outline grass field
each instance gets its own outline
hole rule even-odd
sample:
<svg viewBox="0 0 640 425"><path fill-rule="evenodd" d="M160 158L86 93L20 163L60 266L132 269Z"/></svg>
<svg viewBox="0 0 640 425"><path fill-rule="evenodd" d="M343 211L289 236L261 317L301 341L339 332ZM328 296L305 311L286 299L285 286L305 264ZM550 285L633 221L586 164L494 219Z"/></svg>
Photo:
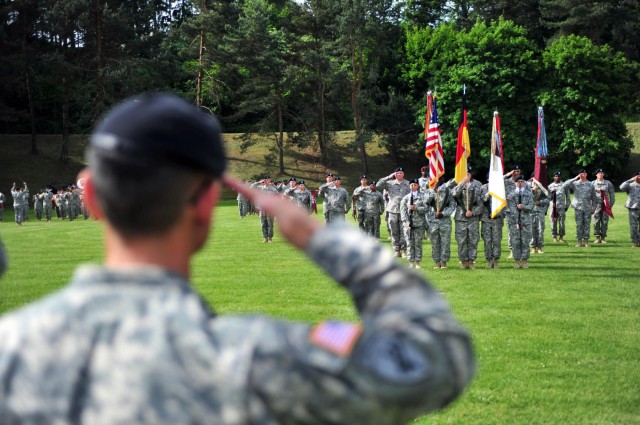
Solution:
<svg viewBox="0 0 640 425"><path fill-rule="evenodd" d="M478 270L459 270L452 259L448 270L423 269L423 273L446 295L459 319L472 331L478 360L478 375L466 393L445 411L413 422L420 424L640 424L640 250L630 248L627 215L623 206L626 194L620 193L614 208L616 219L610 221L609 244L587 248L573 248L575 226L571 210L567 222L569 243L561 246L550 241L548 228L545 254L532 256L529 270L515 270L504 255L501 270L486 270L481 243ZM346 293L333 284L324 273L291 248L276 234L273 244L262 244L258 217L250 216L241 221L234 202L226 202L216 213L216 222L210 242L193 263L193 281L197 289L219 314L244 313L276 315L287 319L313 322L328 318L358 320ZM33 217L21 227L16 226L7 210L0 231L10 258L10 269L0 281L0 313L10 310L65 285L78 263L102 261L101 225L93 220L38 222ZM425 256L429 259L430 245L425 243ZM385 233L381 243L389 246Z"/></svg>

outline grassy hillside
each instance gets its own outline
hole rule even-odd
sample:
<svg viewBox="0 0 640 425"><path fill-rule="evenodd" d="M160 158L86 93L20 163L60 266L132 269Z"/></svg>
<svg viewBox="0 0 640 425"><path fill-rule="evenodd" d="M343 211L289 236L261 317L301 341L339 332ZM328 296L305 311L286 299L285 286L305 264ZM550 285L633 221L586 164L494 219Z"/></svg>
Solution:
<svg viewBox="0 0 640 425"><path fill-rule="evenodd" d="M315 146L300 148L290 143L285 144L285 172L283 176L278 175L278 166L274 135L257 137L255 143L242 150L243 141L240 134L225 134L227 150L230 161L230 171L241 178L252 179L267 172L276 180L292 177L306 180L309 187L315 187L324 182L324 177L327 172L339 173L343 178L343 183L348 189L359 185L359 177L362 173L360 155L357 149L348 147L353 139L353 131L338 132L331 148L330 164L318 163L319 151ZM86 135L72 135L69 149L70 160L65 163L59 161L62 139L60 135L38 135L39 154L35 155L30 154L30 135L0 135L0 192L8 193L13 182L27 181L32 192L48 184L74 183L78 173L84 165L84 152L88 139ZM377 141L373 141L367 147L369 158L368 163L370 176L377 179L390 173L397 164L391 157L386 150L380 147ZM635 143L625 175L629 175L640 169L640 123L631 123L627 126ZM407 178L417 177L424 158L418 152L412 162L406 161L402 165L407 167ZM233 194L227 193L225 197L230 198Z"/></svg>
<svg viewBox="0 0 640 425"><path fill-rule="evenodd" d="M228 156L230 160L230 171L241 178L250 179L268 172L274 180L288 179L292 176L297 178L306 180L309 187L316 187L325 181L326 172L337 173L343 177L343 182L349 189L359 185L359 177L363 173L358 149L348 147L354 132L338 132L333 145L329 165L318 163L319 151L316 147L299 148L288 142L285 147L285 175L279 176L277 156L274 150L276 141L273 136L256 137L256 142L246 149L242 149L242 139L240 134L225 134ZM0 191L8 194L13 182L20 183L24 180L28 183L32 193L49 184L63 184L75 182L77 174L84 167L84 152L88 139L86 135L73 135L70 144L69 161L63 163L59 160L62 138L58 135L38 135L38 155L30 154L30 135L0 135L0 144L2 151L0 158ZM387 152L375 141L368 145L368 162L370 174L376 179L388 175L396 165ZM423 157L418 154L413 164L406 163L402 164L409 170L407 177L418 176Z"/></svg>

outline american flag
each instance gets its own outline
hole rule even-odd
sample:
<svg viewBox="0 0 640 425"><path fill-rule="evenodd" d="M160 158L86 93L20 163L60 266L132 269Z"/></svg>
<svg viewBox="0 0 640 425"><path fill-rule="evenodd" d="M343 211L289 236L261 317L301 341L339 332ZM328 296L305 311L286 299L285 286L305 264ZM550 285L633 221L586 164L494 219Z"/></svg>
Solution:
<svg viewBox="0 0 640 425"><path fill-rule="evenodd" d="M428 127L425 132L425 137L426 143L425 150L425 154L429 161L429 187L434 188L440 178L444 173L444 157L440 130L438 121L437 106L437 100L428 91L427 98L427 117L430 117Z"/></svg>
<svg viewBox="0 0 640 425"><path fill-rule="evenodd" d="M357 341L362 331L361 325L352 323L327 321L316 325L310 334L309 338L312 343L336 354L340 356L345 356L349 354Z"/></svg>

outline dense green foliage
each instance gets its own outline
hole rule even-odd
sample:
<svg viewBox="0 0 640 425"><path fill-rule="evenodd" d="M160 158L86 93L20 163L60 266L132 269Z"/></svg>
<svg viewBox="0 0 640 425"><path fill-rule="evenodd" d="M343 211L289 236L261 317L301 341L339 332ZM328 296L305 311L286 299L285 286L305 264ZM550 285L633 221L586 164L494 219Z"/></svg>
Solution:
<svg viewBox="0 0 640 425"><path fill-rule="evenodd" d="M414 424L608 425L637 424L640 417L640 358L638 354L638 324L640 317L639 263L632 259L638 255L631 247L623 193L619 193L614 208L616 219L610 221L608 244L583 249L573 248L573 244L546 244L545 254L531 256L529 270L514 270L511 261L503 259L499 270L485 270L481 242L478 270L459 270L452 259L448 270L431 270L426 260L422 271L448 299L456 315L471 330L478 363L476 378L464 395L443 412L416 420ZM192 274L195 287L219 314L267 314L290 320L299 320L312 323L326 319L357 320L355 310L345 291L339 288L301 253L288 246L276 232L273 244L262 244L258 216L250 216L241 221L234 201L215 211L215 224L210 241L193 263ZM20 228L11 222L10 211L6 211L0 229L10 260L9 271L0 281L0 313L15 308L65 285L78 263L103 261L100 224L92 220L37 222L33 218ZM573 242L575 226L571 209L567 221L568 241ZM389 247L384 226L382 244ZM424 243L425 256L430 254L430 244ZM455 241L452 246L455 259Z"/></svg>
<svg viewBox="0 0 640 425"><path fill-rule="evenodd" d="M116 101L144 91L167 90L177 92L221 117L227 131L275 133L271 157L281 165L286 133L300 146L318 143L321 163L328 165L334 131L354 130L353 147L359 149L362 171L368 169L368 149L375 133L397 161L421 153L425 92L434 89L439 97L447 163L453 162L462 84L466 83L472 151L471 164L487 164L489 131L493 110L501 112L507 163L532 164L537 105L545 106L553 166L569 170L582 166L605 166L615 172L626 161L630 147L622 123L640 112L639 93L640 15L636 1L518 0L405 0L178 0L45 0L0 0L0 54L3 58L3 77L0 83L0 133L32 134L31 151L38 153L37 134L63 134L60 160L69 159L69 134L89 132L96 119Z"/></svg>

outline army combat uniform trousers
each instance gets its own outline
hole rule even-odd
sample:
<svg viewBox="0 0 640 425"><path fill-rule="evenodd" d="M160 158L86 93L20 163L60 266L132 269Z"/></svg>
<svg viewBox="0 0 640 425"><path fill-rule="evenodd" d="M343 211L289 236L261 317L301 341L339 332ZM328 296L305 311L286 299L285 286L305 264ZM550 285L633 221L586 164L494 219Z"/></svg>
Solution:
<svg viewBox="0 0 640 425"><path fill-rule="evenodd" d="M428 228L431 242L432 258L434 262L448 262L450 258L450 252L452 225L450 216L447 216L440 219L435 219L438 221L430 221Z"/></svg>
<svg viewBox="0 0 640 425"><path fill-rule="evenodd" d="M545 222L545 216L544 212L532 212L532 238L530 242L531 247L540 248L544 247L544 235L546 223Z"/></svg>
<svg viewBox="0 0 640 425"><path fill-rule="evenodd" d="M551 229L552 237L556 238L557 237L563 238L565 234L566 208L557 208L556 213L556 219L554 220L550 214L551 225Z"/></svg>
<svg viewBox="0 0 640 425"><path fill-rule="evenodd" d="M509 226L509 232L511 236L511 240L513 256L514 260L527 260L530 256L529 246L532 236L532 219L527 215L522 213L520 227L517 223L517 215L510 214L511 226Z"/></svg>
<svg viewBox="0 0 640 425"><path fill-rule="evenodd" d="M272 238L274 233L274 222L273 217L271 217L263 213L260 213L260 216L262 232L263 238Z"/></svg>
<svg viewBox="0 0 640 425"><path fill-rule="evenodd" d="M501 242L503 234L504 220L503 218L495 218L497 219L482 220L481 227L481 232L484 245L485 257L488 261L493 260L499 260L501 256Z"/></svg>
<svg viewBox="0 0 640 425"><path fill-rule="evenodd" d="M393 213L389 212L388 218L388 222L391 239L391 243L394 251L406 250L406 244L403 229L401 217L401 213Z"/></svg>
<svg viewBox="0 0 640 425"><path fill-rule="evenodd" d="M595 212L594 219L594 237L604 239L607 237L608 226L609 216L605 212L601 210Z"/></svg>
<svg viewBox="0 0 640 425"><path fill-rule="evenodd" d="M479 230L479 220L477 219L463 220L456 220L455 229L455 238L458 245L458 256L460 261L475 261L477 257L477 247L480 239Z"/></svg>
<svg viewBox="0 0 640 425"><path fill-rule="evenodd" d="M628 209L629 215L630 235L632 243L636 244L640 244L640 209Z"/></svg>
<svg viewBox="0 0 640 425"><path fill-rule="evenodd" d="M345 220L345 214L343 211L337 210L328 210L325 215L326 219L326 223L329 224L339 222L344 222Z"/></svg>
<svg viewBox="0 0 640 425"><path fill-rule="evenodd" d="M381 219L380 214L376 213L367 213L365 210L364 216L365 232L370 235L378 239L380 238L380 231Z"/></svg>
<svg viewBox="0 0 640 425"><path fill-rule="evenodd" d="M590 235L591 213L589 210L582 210L576 209L575 212L576 232L576 236L577 240L587 239L588 241Z"/></svg>
<svg viewBox="0 0 640 425"><path fill-rule="evenodd" d="M406 242L407 248L407 258L410 263L416 262L420 262L422 260L423 252L422 245L423 237L425 230L424 226L414 226L411 228L407 227L404 227L404 237Z"/></svg>

